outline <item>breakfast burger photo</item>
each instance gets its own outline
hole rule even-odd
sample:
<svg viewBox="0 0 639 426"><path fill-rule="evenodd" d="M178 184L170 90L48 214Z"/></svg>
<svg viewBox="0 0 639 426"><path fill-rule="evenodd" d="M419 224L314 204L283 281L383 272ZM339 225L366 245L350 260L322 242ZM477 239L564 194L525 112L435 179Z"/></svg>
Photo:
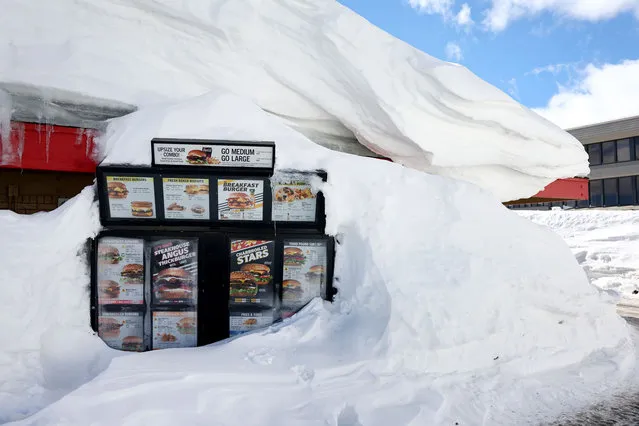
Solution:
<svg viewBox="0 0 639 426"><path fill-rule="evenodd" d="M253 197L246 193L240 192L235 192L228 195L227 202L229 209L238 209L242 210L251 209L255 208L255 202Z"/></svg>
<svg viewBox="0 0 639 426"><path fill-rule="evenodd" d="M128 190L125 184L121 182L114 182L112 181L107 183L108 198L113 199L123 199L127 198Z"/></svg>
<svg viewBox="0 0 639 426"><path fill-rule="evenodd" d="M230 288L229 293L231 297L252 297L256 296L258 292L258 288L253 275L247 272L237 271L230 273Z"/></svg>
<svg viewBox="0 0 639 426"><path fill-rule="evenodd" d="M153 217L153 203L145 201L135 201L131 203L131 212L132 216L137 217Z"/></svg>

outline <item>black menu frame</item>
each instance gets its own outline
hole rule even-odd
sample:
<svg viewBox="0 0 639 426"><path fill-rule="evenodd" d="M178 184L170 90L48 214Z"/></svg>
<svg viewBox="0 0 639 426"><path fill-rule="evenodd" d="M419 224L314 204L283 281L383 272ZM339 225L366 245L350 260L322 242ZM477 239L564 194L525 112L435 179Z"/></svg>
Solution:
<svg viewBox="0 0 639 426"><path fill-rule="evenodd" d="M333 286L335 247L335 242L333 237L309 233L305 234L293 233L276 233L272 230L263 230L236 232L187 230L179 231L164 229L133 229L129 230L105 230L88 242L88 255L91 267L91 326L97 333L100 308L97 291L97 251L99 240L104 237L137 238L145 239L145 245L150 241L186 238L198 238L198 295L196 307L197 317L197 345L202 346L229 338L229 295L230 253L231 241L239 239L252 240L275 240L275 254L273 262L273 282L275 287L276 301L273 309L279 312L282 289L281 285L283 274L283 254L284 240L326 240L327 253L326 278L326 300L333 301L335 290ZM132 310L145 311L148 305L151 313L155 310L181 310L176 307L171 308L152 304L150 299L144 305ZM264 309L257 306L236 306L231 307L233 311ZM150 267L145 258L145 268ZM148 345L152 345L149 338Z"/></svg>

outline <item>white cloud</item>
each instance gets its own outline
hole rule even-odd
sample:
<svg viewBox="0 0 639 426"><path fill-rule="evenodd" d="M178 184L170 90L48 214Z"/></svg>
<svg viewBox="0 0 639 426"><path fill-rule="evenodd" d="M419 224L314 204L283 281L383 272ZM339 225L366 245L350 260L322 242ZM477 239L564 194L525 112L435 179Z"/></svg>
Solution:
<svg viewBox="0 0 639 426"><path fill-rule="evenodd" d="M454 0L408 0L409 4L414 8L422 12L429 14L435 14L448 15L454 3Z"/></svg>
<svg viewBox="0 0 639 426"><path fill-rule="evenodd" d="M473 21L471 15L471 7L466 3L464 3L455 18L457 25L464 27L468 27L472 25Z"/></svg>
<svg viewBox="0 0 639 426"><path fill-rule="evenodd" d="M573 68L574 68L574 64L559 63L557 64L550 64L542 67L538 67L529 72L525 73L525 75L534 75L536 76L543 73L548 73L556 75L564 71L568 71Z"/></svg>
<svg viewBox="0 0 639 426"><path fill-rule="evenodd" d="M632 12L639 20L639 0L491 0L492 4L485 17L484 24L488 29L496 32L504 30L512 21L544 12L549 12L575 19L593 22L612 18L622 13Z"/></svg>
<svg viewBox="0 0 639 426"><path fill-rule="evenodd" d="M518 99L519 99L519 91L517 81L514 77L507 81L508 88L508 92L513 98Z"/></svg>
<svg viewBox="0 0 639 426"><path fill-rule="evenodd" d="M569 87L559 87L559 91L551 98L546 106L535 110L538 113L563 128L569 128L622 118L639 114L639 59L637 60L627 60L618 64L607 64L600 66L589 64L581 72L577 83Z"/></svg>
<svg viewBox="0 0 639 426"><path fill-rule="evenodd" d="M449 60L453 60L459 62L463 57L461 48L458 43L452 42L448 42L445 49L446 55Z"/></svg>

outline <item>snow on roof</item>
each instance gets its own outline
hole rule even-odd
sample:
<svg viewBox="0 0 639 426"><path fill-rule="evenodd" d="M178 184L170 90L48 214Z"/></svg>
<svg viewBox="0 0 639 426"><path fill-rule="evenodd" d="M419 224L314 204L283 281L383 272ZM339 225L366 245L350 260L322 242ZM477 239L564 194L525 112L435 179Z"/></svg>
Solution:
<svg viewBox="0 0 639 426"><path fill-rule="evenodd" d="M16 0L5 0L0 18L0 35L11 47L0 48L0 80L48 86L143 106L189 98L220 87L247 98L319 144L336 147L356 140L369 150L410 167L473 182L495 193L502 201L530 197L556 178L584 176L588 173L587 156L581 144L568 133L525 108L460 65L440 61L389 35L333 0L251 0L230 3L220 0L134 2L130 4L107 0L88 3L65 0L44 3L33 9Z"/></svg>

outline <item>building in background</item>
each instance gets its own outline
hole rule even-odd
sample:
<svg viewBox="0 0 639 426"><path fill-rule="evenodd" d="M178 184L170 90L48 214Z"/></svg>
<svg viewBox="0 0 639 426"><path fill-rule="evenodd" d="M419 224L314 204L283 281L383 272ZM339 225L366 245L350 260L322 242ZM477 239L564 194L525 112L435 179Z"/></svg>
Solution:
<svg viewBox="0 0 639 426"><path fill-rule="evenodd" d="M582 143L588 153L591 171L589 176L588 193L588 200L567 199L550 202L536 202L536 200L525 200L509 205L510 208L523 209L548 209L555 206L560 207L586 208L591 207L618 207L639 205L639 116L585 126L566 130Z"/></svg>

